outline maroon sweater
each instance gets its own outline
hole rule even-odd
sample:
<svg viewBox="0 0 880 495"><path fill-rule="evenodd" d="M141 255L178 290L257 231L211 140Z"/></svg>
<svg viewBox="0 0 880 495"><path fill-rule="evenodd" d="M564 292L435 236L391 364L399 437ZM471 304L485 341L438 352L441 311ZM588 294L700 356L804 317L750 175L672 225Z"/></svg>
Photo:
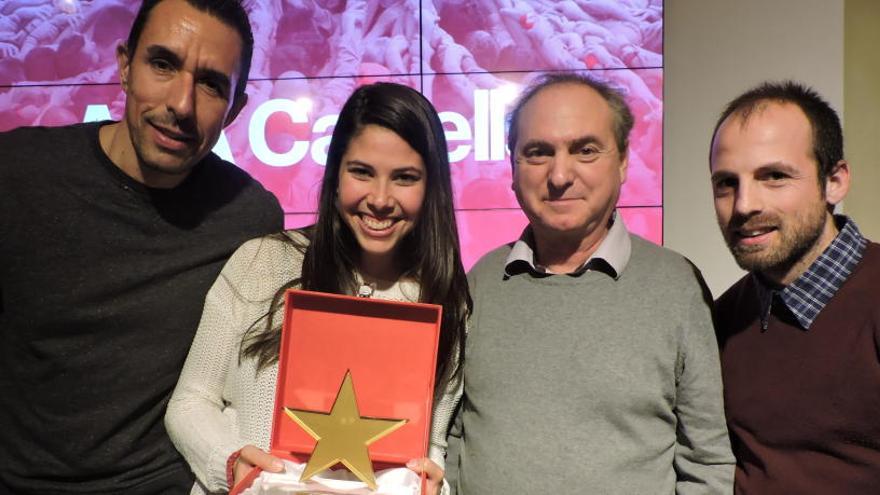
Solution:
<svg viewBox="0 0 880 495"><path fill-rule="evenodd" d="M742 494L855 494L880 493L880 329L880 244L869 243L863 257L852 274L820 313L809 330L802 329L779 300L774 300L767 330L762 332L754 277L749 275L740 280L716 301L717 328L720 342L725 405L733 449L737 459L736 492Z"/></svg>

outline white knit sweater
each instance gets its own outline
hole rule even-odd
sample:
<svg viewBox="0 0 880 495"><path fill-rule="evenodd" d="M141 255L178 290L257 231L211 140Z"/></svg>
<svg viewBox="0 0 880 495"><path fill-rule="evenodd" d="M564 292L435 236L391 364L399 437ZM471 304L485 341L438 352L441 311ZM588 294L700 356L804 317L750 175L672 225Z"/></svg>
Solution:
<svg viewBox="0 0 880 495"><path fill-rule="evenodd" d="M303 256L291 243L271 236L247 241L233 254L207 295L203 315L178 383L168 406L165 423L169 436L191 467L197 478L192 494L227 492L226 461L233 452L249 443L268 451L274 405L277 364L258 371L255 358L239 359L242 336L261 316L266 314L276 291L287 282L300 276ZM446 433L451 415L460 397L461 381L449 384L444 395L435 398L429 457L442 467L446 448ZM419 286L413 281L397 282L386 289L379 288L372 295L376 298L406 301L417 301ZM285 234L298 242L306 244L300 233L291 230Z"/></svg>

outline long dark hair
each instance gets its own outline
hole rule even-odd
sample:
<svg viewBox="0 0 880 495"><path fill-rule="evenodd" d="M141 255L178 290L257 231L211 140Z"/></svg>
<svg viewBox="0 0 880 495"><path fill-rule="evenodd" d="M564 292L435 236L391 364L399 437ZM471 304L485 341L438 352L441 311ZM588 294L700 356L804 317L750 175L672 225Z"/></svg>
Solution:
<svg viewBox="0 0 880 495"><path fill-rule="evenodd" d="M310 241L307 247L295 246L305 250L301 277L288 282L276 292L268 313L248 330L242 342L241 357L255 357L262 369L277 361L280 342L280 330L273 317L287 288L294 287L323 292L353 294L356 289L355 273L360 247L352 232L342 219L336 207L339 174L342 158L352 140L368 125L376 125L393 131L421 156L426 172L425 196L418 221L397 250L404 276L416 279L420 288L419 301L443 306L437 365L437 384L439 388L460 371L463 362L466 321L472 310L472 302L461 260L458 235L455 221L447 147L442 125L435 109L426 98L414 89L393 83L377 83L357 88L343 107L333 133L321 187L317 223L301 231ZM285 235L287 242L297 243Z"/></svg>

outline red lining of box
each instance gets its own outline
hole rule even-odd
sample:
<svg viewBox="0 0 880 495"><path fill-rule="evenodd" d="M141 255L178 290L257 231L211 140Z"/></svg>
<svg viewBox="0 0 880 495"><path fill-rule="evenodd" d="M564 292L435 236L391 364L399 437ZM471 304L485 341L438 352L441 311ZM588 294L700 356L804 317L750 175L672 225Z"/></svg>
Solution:
<svg viewBox="0 0 880 495"><path fill-rule="evenodd" d="M370 445L369 452L376 468L403 467L408 460L425 456L429 444L436 361L442 306L362 298L290 289L285 293L285 315L283 324L270 447L272 455L304 463L315 446L316 441L283 413L284 408L329 412L347 370L351 370L360 414L364 416L408 420L403 427ZM260 472L255 469L236 485L235 493L250 485Z"/></svg>

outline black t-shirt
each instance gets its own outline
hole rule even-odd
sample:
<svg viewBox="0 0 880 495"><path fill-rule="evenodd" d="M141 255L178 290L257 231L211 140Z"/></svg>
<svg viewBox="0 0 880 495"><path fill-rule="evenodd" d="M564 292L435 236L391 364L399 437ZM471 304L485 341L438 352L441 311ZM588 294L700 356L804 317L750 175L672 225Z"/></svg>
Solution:
<svg viewBox="0 0 880 495"><path fill-rule="evenodd" d="M283 215L276 199L245 172L211 154L175 189L150 189L123 174L100 149L97 123L57 128L22 128L0 135L0 407L0 488L27 493L187 493L192 483L191 474L164 431L163 415L196 329L206 293L229 256L245 240L283 229Z"/></svg>

